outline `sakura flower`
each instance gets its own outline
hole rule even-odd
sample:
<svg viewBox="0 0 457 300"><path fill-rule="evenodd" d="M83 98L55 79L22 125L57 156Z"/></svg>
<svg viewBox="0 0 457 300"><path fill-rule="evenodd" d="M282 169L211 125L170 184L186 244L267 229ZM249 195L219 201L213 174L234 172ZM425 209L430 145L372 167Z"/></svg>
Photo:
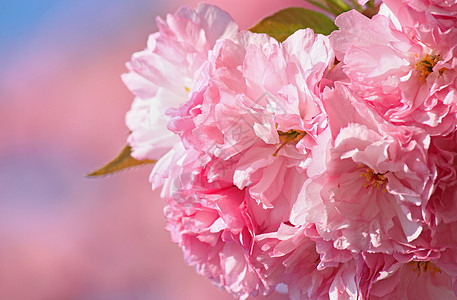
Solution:
<svg viewBox="0 0 457 300"><path fill-rule="evenodd" d="M288 170L289 177L281 179L274 201L275 209L266 209L250 195L250 186L240 189L231 182L239 160L236 156L228 160L216 158L206 161L205 156L193 149L185 149L181 146L175 146L166 159L155 167L150 180L156 185L163 185L161 196L168 202L164 212L167 218L167 229L171 232L173 241L182 247L186 261L195 268L198 273L209 278L219 287L224 288L238 298L243 299L250 295L267 294L274 290L275 285L268 284L260 272L261 266L253 249L258 249L256 235L277 231L281 223L288 220L292 206L290 201L297 196L301 175ZM215 169L219 176L214 178ZM226 174L221 176L222 168ZM220 180L228 177L228 181Z"/></svg>
<svg viewBox="0 0 457 300"><path fill-rule="evenodd" d="M457 29L457 1L453 0L447 0L443 1L439 0L404 0L400 1L394 0L385 0L383 1L396 16L403 26L415 27L419 27L422 25L436 25L442 33L451 30Z"/></svg>
<svg viewBox="0 0 457 300"><path fill-rule="evenodd" d="M316 35L310 30L300 30L291 36L281 45L265 35L243 32L238 35L237 41L225 40L218 43L210 55L206 72L207 80L201 83L193 92L191 99L179 109L170 113L173 117L170 127L182 136L185 144L213 153L219 157L230 157L245 150L261 140L268 144L276 144L280 142L281 131L285 135L289 131L300 140L308 140L301 132L305 131L312 135L322 129L322 115L320 110L318 85L325 71L333 61L333 54L329 47L328 41L324 36Z"/></svg>
<svg viewBox="0 0 457 300"><path fill-rule="evenodd" d="M214 45L218 39L232 38L238 30L237 26L227 13L214 6L201 4L194 10L188 7L182 7L173 15L167 15L166 19L157 18L158 32L151 35L146 49L133 55L131 62L127 64L129 73L123 75L123 79L126 85L136 96L131 109L127 114L126 122L131 132L127 142L132 148L132 156L137 159L158 159L180 141L178 137L167 130L166 126L168 121L165 111L170 107L176 107L185 102L188 97L188 92L194 87L194 79L207 57L208 52Z"/></svg>
<svg viewBox="0 0 457 300"><path fill-rule="evenodd" d="M380 118L377 113L356 97L344 85L338 84L334 90L326 90L324 101L329 120L329 131L322 135L312 153L313 158L308 168L308 176L301 193L295 202L291 217L291 224L302 225L309 223L315 223L318 231L324 240L331 240L337 249L346 249L356 252L364 251L392 253L394 251L402 252L407 251L406 245L417 239L423 229L423 214L433 188L433 180L436 176L434 169L427 166L426 150L428 143L428 137L409 128L391 125Z"/></svg>
<svg viewBox="0 0 457 300"><path fill-rule="evenodd" d="M233 179L234 184L241 189L248 186L252 196L266 208L273 208L272 202L281 191L273 183L281 184L285 178L293 178L285 172L290 168L295 173L295 167L303 168L306 163L307 150L315 144L315 138L326 125L326 119L322 111L320 84L324 74L333 62L333 55L327 38L308 29L298 31L281 44L266 35L242 32L233 40L220 40L211 52L201 80L193 91L189 100L178 109L168 111L172 119L168 128L181 136L185 147L194 149L209 156L224 160L240 157Z"/></svg>
<svg viewBox="0 0 457 300"><path fill-rule="evenodd" d="M457 207L457 168L455 162L455 158L457 154L457 141L456 130L447 136L433 137L431 140L431 145L429 151L430 160L436 165L437 171L437 177L435 181L435 188L426 208L426 212L425 216L429 227L431 240L430 243L431 248L440 249L440 256L444 251L448 255L451 253L457 253L457 218L455 214ZM447 268L452 268L454 264L447 264ZM453 274L457 276L457 269Z"/></svg>
<svg viewBox="0 0 457 300"><path fill-rule="evenodd" d="M224 190L214 191L199 199L201 202L190 207L170 200L164 211L168 221L167 228L171 233L173 241L177 243L182 247L186 261L190 265L195 267L198 273L209 278L217 285L226 289L238 298L244 299L251 294L257 294L259 290L265 289L255 270L249 261L250 235L244 224L244 220L239 207L243 204L244 192L234 188L228 188ZM212 198L217 201L209 200Z"/></svg>
<svg viewBox="0 0 457 300"><path fill-rule="evenodd" d="M277 231L258 235L256 239L260 249L253 252L259 256L258 260L262 263L263 267L260 272L268 284L286 291L291 299L356 299L359 294L355 262L352 255L347 250L338 250L332 247L331 243L323 241L312 224L305 226L293 226L283 223ZM325 262L328 257L332 257L332 263L325 265L331 261Z"/></svg>
<svg viewBox="0 0 457 300"><path fill-rule="evenodd" d="M455 1L416 0L386 1L371 19L353 10L342 14L335 19L339 29L327 37L308 29L298 30L281 43L265 34L240 31L228 14L213 6L200 4L195 10L185 7L157 22L160 31L151 35L146 50L134 54L123 79L136 97L125 120L131 132L128 141L135 159L158 159L150 177L153 188L162 187L168 231L183 250L186 261L198 272L240 299L281 290L292 299L451 299L457 298L457 93L457 5ZM351 7L365 5L369 2L360 0ZM374 4L371 0L367 8L375 10Z"/></svg>
<svg viewBox="0 0 457 300"><path fill-rule="evenodd" d="M457 299L457 296L452 289L453 276L447 273L434 261L419 261L399 262L389 255L381 254L364 254L364 267L360 269L359 273L362 277L360 281L362 284L361 288L366 296L365 298L374 299Z"/></svg>
<svg viewBox="0 0 457 300"><path fill-rule="evenodd" d="M420 35L410 28L402 27L392 13L384 6L383 12L370 19L355 11L345 13L337 17L336 23L341 29L332 33L330 39L337 57L343 64L343 70L351 80L350 87L360 95L368 104L373 106L385 119L395 124L411 125L423 128L432 135L451 132L456 124L455 115L457 101L456 94L456 83L455 39L450 39L448 43L436 38L430 38Z"/></svg>
<svg viewBox="0 0 457 300"><path fill-rule="evenodd" d="M431 138L431 145L429 151L430 160L437 167L437 177L435 181L435 188L434 192L431 196L427 209L429 221L431 225L442 223L448 223L457 222L457 215L454 213L457 209L457 170L456 166L457 144L457 133L455 131L445 136L439 136Z"/></svg>
<svg viewBox="0 0 457 300"><path fill-rule="evenodd" d="M205 170L195 153L176 151L173 161L180 161L180 167L169 168L169 172L165 182L162 194L166 201L165 214L167 218L167 228L172 236L172 240L181 246L187 263L195 268L198 273L210 279L218 286L225 289L240 299L245 299L250 295L268 292L268 288L262 281L251 262L249 254L253 241L253 233L256 227L252 222L246 208L246 192L237 188L229 182L216 181L208 182Z"/></svg>

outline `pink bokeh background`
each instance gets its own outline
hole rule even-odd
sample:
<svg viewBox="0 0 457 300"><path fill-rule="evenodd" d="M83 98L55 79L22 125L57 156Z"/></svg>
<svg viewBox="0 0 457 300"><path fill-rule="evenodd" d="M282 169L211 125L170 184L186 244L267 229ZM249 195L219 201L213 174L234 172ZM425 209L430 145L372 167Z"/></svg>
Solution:
<svg viewBox="0 0 457 300"><path fill-rule="evenodd" d="M173 12L182 4L195 6L198 1L133 0L31 1L4 0L0 5L0 53L2 60L0 71L0 138L0 299L79 299L84 300L129 299L233 299L230 295L220 291L206 279L196 274L184 261L179 247L171 242L169 233L164 230L163 202L159 197L159 191L151 191L148 177L151 167L144 167L97 179L88 179L83 175L114 157L124 147L127 134L124 117L133 98L120 79L120 74L126 71L125 64L133 52L141 50L145 47L147 36L156 29L155 16ZM304 6L304 0L214 0L209 2L229 11L242 28L248 28L262 18L282 8L292 6ZM281 295L273 295L267 299L286 299Z"/></svg>

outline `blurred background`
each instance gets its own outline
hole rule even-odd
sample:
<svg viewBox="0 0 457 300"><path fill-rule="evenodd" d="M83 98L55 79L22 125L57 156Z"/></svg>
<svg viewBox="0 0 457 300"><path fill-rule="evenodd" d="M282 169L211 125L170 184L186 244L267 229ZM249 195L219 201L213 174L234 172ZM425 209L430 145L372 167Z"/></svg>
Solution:
<svg viewBox="0 0 457 300"><path fill-rule="evenodd" d="M115 157L125 144L127 133L124 118L133 97L119 79L131 54L144 48L148 35L156 30L155 17L175 12L183 3L195 7L197 0L84 0L74 1L52 0L0 0L0 192L0 299L71 299L84 300L187 299L233 299L230 295L220 291L206 279L196 274L184 261L179 247L171 242L169 234L164 229L163 204L158 191L152 191L147 178L152 167L144 167L97 179L87 179L84 175ZM303 0L208 0L229 12L242 28L249 28L262 18L284 7L305 5ZM267 299L285 299L277 295Z"/></svg>

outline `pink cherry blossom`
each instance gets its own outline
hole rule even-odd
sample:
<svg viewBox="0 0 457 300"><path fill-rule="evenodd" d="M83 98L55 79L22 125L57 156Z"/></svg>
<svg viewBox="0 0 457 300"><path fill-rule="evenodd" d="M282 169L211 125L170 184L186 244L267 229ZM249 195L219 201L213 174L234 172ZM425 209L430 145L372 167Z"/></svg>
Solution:
<svg viewBox="0 0 457 300"><path fill-rule="evenodd" d="M392 123L410 125L421 127L431 134L439 134L452 131L456 123L456 82L455 41L452 47L447 43L434 38L424 38L410 28L403 28L391 13L385 9L387 16L379 14L370 19L355 11L345 13L337 17L336 23L341 29L332 33L330 38L337 57L343 64L343 70L351 80L350 87L379 112L384 118Z"/></svg>
<svg viewBox="0 0 457 300"><path fill-rule="evenodd" d="M431 140L431 145L429 151L430 160L437 167L437 177L435 181L436 188L430 198L427 211L430 224L447 223L457 222L457 215L454 213L457 209L457 168L455 162L457 151L457 133L455 131L446 136L433 137Z"/></svg>
<svg viewBox="0 0 457 300"><path fill-rule="evenodd" d="M280 43L268 35L239 30L227 13L202 3L195 10L185 7L163 20L158 18L159 31L150 37L147 49L134 54L123 79L136 96L126 122L131 132L128 142L136 159L159 159L149 177L154 189L163 186L161 195L166 201L167 229L182 249L188 264L239 299L281 291L293 299L457 299L457 279L457 6L454 1L414 0L386 1L371 19L354 10L342 14L335 19L339 29L327 37L307 29L299 30Z"/></svg>
<svg viewBox="0 0 457 300"><path fill-rule="evenodd" d="M428 144L428 137L416 132L411 128L391 125L380 118L377 113L356 97L344 85L338 84L334 90L325 90L324 104L329 120L329 131L323 134L320 146L313 149L311 162L308 168L308 178L303 186L302 191L295 203L291 216L291 223L298 224L315 223L320 234L324 239L333 241L335 248L356 251L367 251L391 253L395 251L402 252L407 251L406 245L418 238L423 228L423 214L432 190L435 171L427 166L426 148Z"/></svg>
<svg viewBox="0 0 457 300"><path fill-rule="evenodd" d="M224 182L223 191L233 190L244 197L232 199L232 195L226 197L232 212L216 210L213 215L221 217L220 221L211 220L211 226L222 226L220 247L228 243L226 236L230 231L231 239L242 240L244 244L231 243L235 250L245 254L235 260L239 266L246 265L245 269L236 269L239 281L234 285L224 283L226 274L223 268L210 267L224 278L218 282L240 298L258 291L266 294L278 284L259 283L260 278L264 281L266 275L259 270L257 254L246 256L246 250L258 248L255 236L277 231L283 222L288 222L293 202L307 177L304 171L307 153L316 143L315 139L326 126L326 119L322 112L320 81L333 62L333 54L329 47L328 39L309 30L302 30L294 34L281 45L265 35L242 32L235 40L220 40L209 54L209 60L202 68L200 80L196 83L189 99L179 109L169 110L168 114L173 117L168 127L180 136L185 149L174 149L174 154L168 156L167 163L157 165L151 177L156 187L164 182L163 195L169 204L168 209L173 211L203 206L213 209L221 195L213 196L214 186ZM175 236L200 235L200 231L193 228L186 230L181 226L182 221L180 212L177 217L171 213L167 215ZM226 219L249 220L246 224L238 222L243 229L228 228ZM192 184L176 189L184 183L182 177L174 172L183 167ZM198 259L198 262L190 262L202 270L210 266L212 262ZM208 188L195 187L195 176L199 177ZM190 248L175 238L182 246L186 256L190 256ZM215 275L201 271L201 273L213 279ZM249 278L239 277L247 272L252 273ZM237 211L243 218L230 216ZM205 253L202 257L212 257L212 253ZM192 220L194 211L187 219ZM219 260L221 266L227 265Z"/></svg>
<svg viewBox="0 0 457 300"><path fill-rule="evenodd" d="M320 81L333 62L333 53L330 49L328 39L309 30L301 30L290 36L282 45L266 35L241 32L235 40L221 40L210 53L208 62L202 75L203 79L196 85L189 100L178 109L168 111L172 118L168 128L180 135L186 148L191 148L218 159L227 160L237 157L238 163L232 180L237 187L243 188L249 185L250 194L266 208L273 208L272 202L281 191L281 182L292 177L286 170L290 169L295 172L295 167L303 169L306 163L307 149L315 145L315 138L326 125L326 119L322 112ZM298 175L296 182L303 181L304 175Z"/></svg>
<svg viewBox="0 0 457 300"><path fill-rule="evenodd" d="M238 298L243 299L250 295L267 294L273 291L276 285L267 284L257 257L253 252L257 248L256 235L277 230L281 223L289 218L292 200L298 192L297 188L300 184L300 174L288 170L289 177L279 179L277 185L270 185L278 190L273 202L275 209L266 209L255 199L251 196L251 187L239 188L231 182L238 163L237 156L225 161L216 157L207 162L204 155L192 149L187 150L176 146L167 155L168 157L154 168L151 178L155 186L163 184L162 196L167 202L165 213L167 220L167 229L171 232L173 241L179 244L183 250L186 262L195 267L198 273L209 278L217 285L231 293ZM216 178L212 177L215 172L227 174ZM282 160L278 160L280 167L286 168ZM229 181L219 180L225 176Z"/></svg>
<svg viewBox="0 0 457 300"><path fill-rule="evenodd" d="M186 261L190 265L195 267L198 273L209 278L217 285L224 288L239 298L244 299L251 294L257 294L259 290L265 290L262 282L250 262L249 252L251 236L246 226L240 208L243 204L244 192L234 188L228 187L224 189L214 190L204 195L189 195L189 197L199 197L198 202L191 206L187 206L187 202L180 203L175 201L169 201L164 211L168 221L167 228L171 233L173 241L177 243L182 247Z"/></svg>
<svg viewBox="0 0 457 300"><path fill-rule="evenodd" d="M446 257L457 257L457 218L454 213L457 208L457 167L455 163L455 159L457 152L457 141L456 130L447 136L433 137L431 140L431 145L429 151L431 162L435 164L437 169L436 187L427 205L425 217L429 225L430 237L430 248L439 251L439 265L455 276L457 276L457 268L455 264L451 262L447 262Z"/></svg>
<svg viewBox="0 0 457 300"><path fill-rule="evenodd" d="M276 285L286 291L291 299L356 299L359 294L355 262L352 255L346 250L337 250L329 243L322 240L312 224L298 227L285 224L281 224L278 230L274 232L258 235L256 239L260 249L253 254L258 255L263 267L260 271L269 285ZM327 257L332 257L332 261L327 261Z"/></svg>
<svg viewBox="0 0 457 300"><path fill-rule="evenodd" d="M457 295L453 292L452 285L454 278L446 272L434 261L419 261L399 262L389 255L381 254L364 254L364 266L358 271L361 277L362 289L369 299L457 299Z"/></svg>
<svg viewBox="0 0 457 300"><path fill-rule="evenodd" d="M181 162L179 167L170 168L163 188L162 195L166 200L165 215L167 219L167 228L172 236L172 240L181 246L187 263L195 268L198 273L209 278L218 286L225 289L240 299L246 299L250 294L268 293L268 288L258 275L252 263L249 254L253 241L253 237L256 227L248 213L247 204L250 200L246 192L235 187L229 182L215 181L210 183L207 178L207 168L202 165L195 152L176 151L172 160Z"/></svg>
<svg viewBox="0 0 457 300"><path fill-rule="evenodd" d="M199 83L188 102L179 109L169 112L174 117L169 127L181 136L185 145L196 147L220 157L228 158L249 148L261 140L266 144L274 145L281 141L278 132L286 132L290 130L307 132L298 145L312 143L311 139L317 132L322 131L323 119L321 115L318 85L326 69L328 69L333 61L333 54L326 38L320 35L316 35L310 30L299 30L281 45L265 35L243 32L238 35L237 41L225 40L219 42L210 54L206 72L206 80Z"/></svg>
<svg viewBox="0 0 457 300"><path fill-rule="evenodd" d="M182 7L173 15L167 15L166 19L157 18L158 32L151 35L146 49L133 55L131 62L127 64L129 73L123 75L123 80L128 87L136 96L131 109L127 114L126 122L131 132L127 142L132 148L132 156L140 160L147 159L158 159L180 141L178 137L166 129L168 119L164 112L170 107L176 107L185 102L188 97L188 92L193 88L195 79L199 70L206 59L208 52L214 45L218 39L231 38L235 35L238 29L236 24L227 13L214 6L201 4L194 10L188 7Z"/></svg>
<svg viewBox="0 0 457 300"><path fill-rule="evenodd" d="M415 27L419 27L423 25L428 25L437 26L441 32L445 32L451 29L457 29L457 1L453 0L403 0L399 1L395 0L384 0L383 2L389 7L401 23L404 26Z"/></svg>

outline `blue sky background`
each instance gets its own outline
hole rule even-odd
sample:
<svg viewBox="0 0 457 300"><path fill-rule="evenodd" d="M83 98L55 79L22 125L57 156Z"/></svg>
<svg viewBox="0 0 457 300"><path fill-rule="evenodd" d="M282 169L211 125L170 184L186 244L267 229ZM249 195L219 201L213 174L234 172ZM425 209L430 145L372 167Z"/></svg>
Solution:
<svg viewBox="0 0 457 300"><path fill-rule="evenodd" d="M144 49L148 35L156 30L155 17L175 12L181 1L135 0L84 0L74 1L52 0L0 0L0 11L0 138L0 299L54 300L124 300L149 299L168 300L233 299L230 295L223 293L185 264L180 248L171 242L169 233L165 231L164 202L159 196L160 191L152 191L148 179L151 167L146 167L99 179L86 179L84 175L115 157L125 144L128 131L124 123L124 117L130 106L133 96L124 86L120 78L132 53ZM243 19L241 14L249 14L258 4L258 0L242 1L243 5L234 1L216 0L233 9L246 24L253 24L253 19Z"/></svg>

